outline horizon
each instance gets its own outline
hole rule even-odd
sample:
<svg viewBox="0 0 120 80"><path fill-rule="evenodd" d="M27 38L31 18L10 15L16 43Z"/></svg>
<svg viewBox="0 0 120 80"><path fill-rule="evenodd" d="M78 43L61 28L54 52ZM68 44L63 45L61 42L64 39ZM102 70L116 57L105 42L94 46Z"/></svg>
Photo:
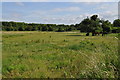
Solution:
<svg viewBox="0 0 120 80"><path fill-rule="evenodd" d="M112 24L115 19L118 19L118 3L116 2L3 2L2 5L2 21L8 21L21 22L30 23L47 24L63 24L67 25L74 24L78 24L84 19L93 15L98 15L100 19L109 20Z"/></svg>

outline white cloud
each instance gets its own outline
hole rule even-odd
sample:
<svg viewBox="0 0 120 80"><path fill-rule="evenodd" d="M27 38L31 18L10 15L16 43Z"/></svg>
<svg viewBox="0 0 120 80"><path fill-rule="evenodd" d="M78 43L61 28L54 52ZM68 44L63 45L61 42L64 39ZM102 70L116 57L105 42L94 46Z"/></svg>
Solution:
<svg viewBox="0 0 120 80"><path fill-rule="evenodd" d="M16 18L20 17L21 15L17 13L13 13L12 16Z"/></svg>
<svg viewBox="0 0 120 80"><path fill-rule="evenodd" d="M51 11L56 12L62 12L66 11L70 12L75 11L80 11L80 8L78 7L68 7L66 8L56 8Z"/></svg>
<svg viewBox="0 0 120 80"><path fill-rule="evenodd" d="M67 14L66 14L63 16L62 16L58 14L59 15L55 14L57 15L53 14L56 12L67 12L65 11L70 12L81 11L82 13L82 8L77 7L75 6L71 7L59 8L55 8L50 10L46 10L46 11L44 10L34 11L30 10L32 11L26 15L23 16L25 17L21 17L21 15L16 13L15 13L9 16L12 16L8 19L19 20L21 19L21 21L25 20L24 21L38 22L38 21L42 23L54 23L59 24L57 23L66 24L74 24L79 23L85 18L88 16L89 17L94 14L98 14L100 17L101 18L107 19L111 21L112 21L112 20L117 18L117 6L115 5L103 4L105 5L101 5L97 7L95 5L95 9L92 11L96 11L96 13L87 12L83 13L80 15L75 15L70 13L69 15ZM15 3L20 6L24 6L24 4L20 2ZM89 2L85 4L88 4L89 6L96 3ZM102 10L101 12L98 10Z"/></svg>
<svg viewBox="0 0 120 80"><path fill-rule="evenodd" d="M49 0L2 0L2 2L49 2ZM55 0L51 0L53 1Z"/></svg>
<svg viewBox="0 0 120 80"><path fill-rule="evenodd" d="M118 13L117 12L109 11L105 11L104 13L100 13L101 17L105 19L110 20L112 23L113 21L113 20L118 18Z"/></svg>
<svg viewBox="0 0 120 80"><path fill-rule="evenodd" d="M20 6L24 6L24 3L20 2L16 2L17 5Z"/></svg>
<svg viewBox="0 0 120 80"><path fill-rule="evenodd" d="M120 0L1 0L4 2L118 2Z"/></svg>
<svg viewBox="0 0 120 80"><path fill-rule="evenodd" d="M118 0L71 0L69 1L76 2L111 2L120 1Z"/></svg>
<svg viewBox="0 0 120 80"><path fill-rule="evenodd" d="M112 10L110 11L114 10L118 10L118 3L114 2L114 4L113 2L111 6L111 3L109 3L105 4L105 3L100 5L97 7L95 8L98 10Z"/></svg>
<svg viewBox="0 0 120 80"><path fill-rule="evenodd" d="M102 4L94 9L100 11L98 12L100 15L100 17L111 21L112 23L113 21L113 20L118 18L118 3L112 3L112 5L108 3L106 4Z"/></svg>
<svg viewBox="0 0 120 80"><path fill-rule="evenodd" d="M12 13L8 15L9 14L4 13L4 15L2 17L3 20L11 20L20 21L22 19L22 15L19 13Z"/></svg>
<svg viewBox="0 0 120 80"><path fill-rule="evenodd" d="M49 11L39 10L34 10L36 11L32 11L31 14L35 16L36 14L36 16L40 15L44 15Z"/></svg>
<svg viewBox="0 0 120 80"><path fill-rule="evenodd" d="M52 17L50 16L45 17L41 18L43 19L43 24L45 22L51 24L51 23L56 24L73 24L80 23L85 17L86 19L85 15L72 15L71 13L71 15L57 16Z"/></svg>

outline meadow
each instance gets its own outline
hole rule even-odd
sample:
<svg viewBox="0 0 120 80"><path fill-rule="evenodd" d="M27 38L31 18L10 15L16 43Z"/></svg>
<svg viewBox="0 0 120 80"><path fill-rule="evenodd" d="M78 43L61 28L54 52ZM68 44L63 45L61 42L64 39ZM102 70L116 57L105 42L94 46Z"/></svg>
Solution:
<svg viewBox="0 0 120 80"><path fill-rule="evenodd" d="M53 32L25 31L13 31L7 32L3 31L2 36L2 77L5 78L117 78L118 76L118 65L119 67L118 60L118 34L109 34L105 36L85 36L85 33L75 32Z"/></svg>

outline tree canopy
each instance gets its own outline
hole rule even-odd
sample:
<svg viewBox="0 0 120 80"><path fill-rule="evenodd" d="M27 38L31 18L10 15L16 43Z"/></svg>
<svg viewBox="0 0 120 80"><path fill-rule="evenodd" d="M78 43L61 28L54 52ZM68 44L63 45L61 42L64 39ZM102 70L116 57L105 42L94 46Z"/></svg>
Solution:
<svg viewBox="0 0 120 80"><path fill-rule="evenodd" d="M120 19L116 19L115 21L114 19L113 26L116 27L120 27Z"/></svg>
<svg viewBox="0 0 120 80"><path fill-rule="evenodd" d="M109 32L107 33L112 32L120 32L120 19L118 19L114 20L113 24L107 20L102 20L97 16L99 15L92 15L90 18L88 17L82 20L79 24L74 24L76 25L72 24L70 25L58 24L60 25L54 24L43 24L31 23L17 22L9 21L11 22L3 21L2 22L2 30L5 31L55 31L60 32L67 31L80 30L82 32L88 32L86 33L91 32Z"/></svg>

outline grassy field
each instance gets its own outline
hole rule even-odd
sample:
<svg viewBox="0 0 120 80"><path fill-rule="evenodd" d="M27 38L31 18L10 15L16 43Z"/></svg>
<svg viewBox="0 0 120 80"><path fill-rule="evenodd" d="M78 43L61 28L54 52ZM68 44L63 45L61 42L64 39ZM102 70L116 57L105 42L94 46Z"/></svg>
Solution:
<svg viewBox="0 0 120 80"><path fill-rule="evenodd" d="M56 78L114 78L118 77L118 35L116 34L109 34L105 36L85 36L85 33L65 32L3 32L2 37L2 63L2 77L5 78Z"/></svg>

